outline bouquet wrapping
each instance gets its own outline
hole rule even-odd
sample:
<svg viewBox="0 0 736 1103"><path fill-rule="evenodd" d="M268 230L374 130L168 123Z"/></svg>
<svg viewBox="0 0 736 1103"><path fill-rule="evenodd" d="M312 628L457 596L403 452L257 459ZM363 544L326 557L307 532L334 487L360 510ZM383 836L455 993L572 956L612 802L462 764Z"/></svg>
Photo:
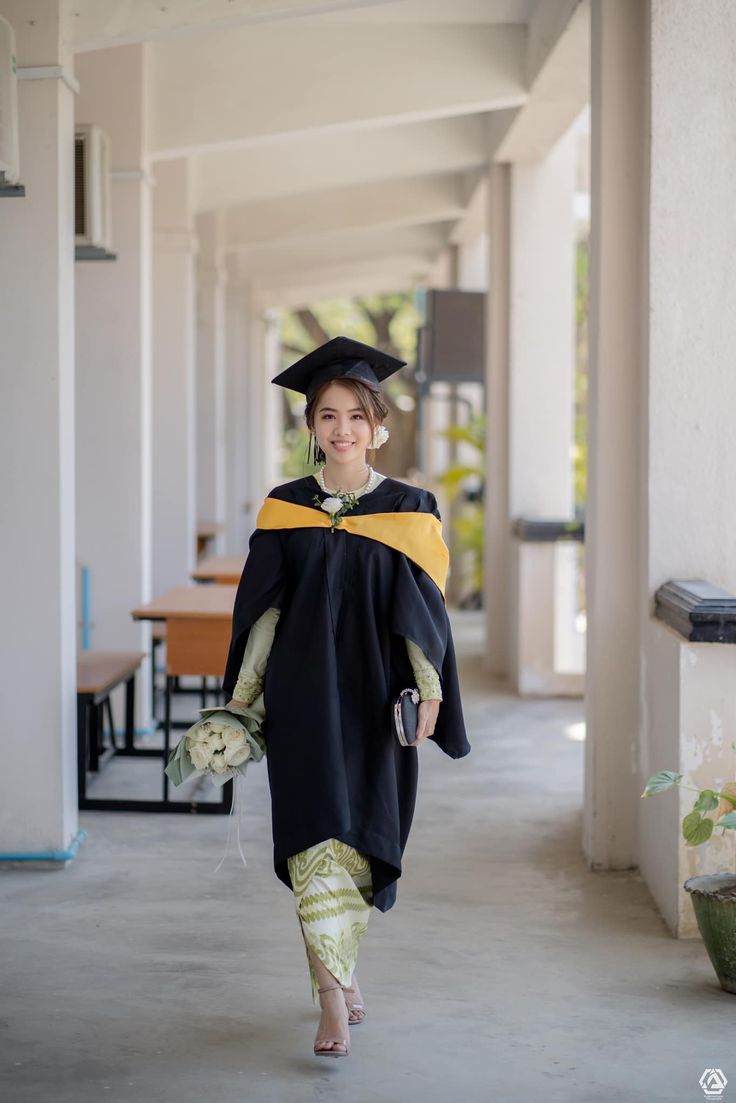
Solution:
<svg viewBox="0 0 736 1103"><path fill-rule="evenodd" d="M228 852L232 830L232 820L237 808L237 843L243 864L248 865L240 842L240 813L243 804L241 787L249 762L261 760L266 752L266 742L261 732L264 715L262 693L251 706L221 706L199 709L201 718L187 730L169 756L165 771L173 784L177 786L190 779L206 776L219 788L232 778L234 782L234 792L230 810L227 842L225 852L215 871L219 870Z"/></svg>

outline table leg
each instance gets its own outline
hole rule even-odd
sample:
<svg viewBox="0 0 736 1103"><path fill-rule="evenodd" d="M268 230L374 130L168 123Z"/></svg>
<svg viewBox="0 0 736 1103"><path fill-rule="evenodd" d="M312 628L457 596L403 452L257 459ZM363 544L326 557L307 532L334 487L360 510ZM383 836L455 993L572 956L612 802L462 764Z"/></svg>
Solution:
<svg viewBox="0 0 736 1103"><path fill-rule="evenodd" d="M134 749L135 698L135 673L133 673L126 683L125 696L126 701L125 710L125 749L131 753Z"/></svg>
<svg viewBox="0 0 736 1103"><path fill-rule="evenodd" d="M101 706L91 698L89 708L89 767L91 771L98 771L99 767Z"/></svg>
<svg viewBox="0 0 736 1103"><path fill-rule="evenodd" d="M112 708L111 697L109 694L108 696L103 704L103 718L104 716L104 710L106 707L110 728L110 745L116 749L115 730L114 718Z"/></svg>
<svg viewBox="0 0 736 1103"><path fill-rule="evenodd" d="M84 800L86 796L86 783L88 740L88 702L84 696L78 694L77 701L77 765L78 787L78 799Z"/></svg>
<svg viewBox="0 0 736 1103"><path fill-rule="evenodd" d="M164 759L163 763L164 767L168 764L168 759L170 751L171 704L172 677L167 673L166 677L165 700L164 727ZM163 800L168 801L168 793L169 779L167 774L163 771Z"/></svg>
<svg viewBox="0 0 736 1103"><path fill-rule="evenodd" d="M154 722L156 719L156 655L158 640L152 640L150 657L151 665L151 711Z"/></svg>

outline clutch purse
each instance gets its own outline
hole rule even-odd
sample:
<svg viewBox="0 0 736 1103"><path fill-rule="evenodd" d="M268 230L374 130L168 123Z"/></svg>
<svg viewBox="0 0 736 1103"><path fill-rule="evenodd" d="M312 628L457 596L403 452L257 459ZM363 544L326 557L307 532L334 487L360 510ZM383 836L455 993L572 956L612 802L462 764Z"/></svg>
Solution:
<svg viewBox="0 0 736 1103"><path fill-rule="evenodd" d="M420 694L415 686L401 691L393 704L393 721L394 731L399 742L403 746L412 746L416 740L418 721L418 707L420 700Z"/></svg>

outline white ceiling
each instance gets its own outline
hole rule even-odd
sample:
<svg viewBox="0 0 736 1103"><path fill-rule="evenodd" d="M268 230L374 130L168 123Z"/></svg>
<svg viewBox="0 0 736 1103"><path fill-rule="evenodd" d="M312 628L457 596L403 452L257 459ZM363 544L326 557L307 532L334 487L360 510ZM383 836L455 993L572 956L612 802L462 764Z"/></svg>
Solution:
<svg viewBox="0 0 736 1103"><path fill-rule="evenodd" d="M265 305L302 305L325 294L388 290L425 280L449 242L463 240L463 223L479 225L479 186L489 160L505 141L513 159L544 153L583 107L587 96L587 0L259 0L69 0L65 14L66 36L75 53L145 42L151 94L147 113L148 151L155 176L157 162L184 158L189 161L194 211L219 213L220 245Z"/></svg>

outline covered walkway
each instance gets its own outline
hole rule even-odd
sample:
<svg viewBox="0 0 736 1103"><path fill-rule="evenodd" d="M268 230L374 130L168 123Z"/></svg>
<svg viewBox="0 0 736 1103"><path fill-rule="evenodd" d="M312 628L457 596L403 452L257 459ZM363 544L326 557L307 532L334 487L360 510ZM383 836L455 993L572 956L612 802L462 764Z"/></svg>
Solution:
<svg viewBox="0 0 736 1103"><path fill-rule="evenodd" d="M672 938L637 871L589 872L580 849L583 746L582 701L523 699L490 684L482 668L482 613L452 612L472 754L452 764L432 745L422 750L419 803L396 908L373 916L358 968L370 1018L353 1032L349 1062L314 1062L310 1052L318 1016L310 1003L306 967L291 897L271 872L266 769L251 769L243 824L247 871L231 848L225 865L213 873L224 848L223 818L81 813L80 824L88 833L83 858L57 874L6 870L0 884L3 920L0 954L5 963L3 1045L0 1097L16 1103L99 1103L103 1099L163 1103L216 1100L220 1103L308 1103L313 1100L437 1103L511 1100L682 1103L702 1098L698 1081L705 1067L723 1063L734 1046L730 997L719 988L700 941Z"/></svg>

